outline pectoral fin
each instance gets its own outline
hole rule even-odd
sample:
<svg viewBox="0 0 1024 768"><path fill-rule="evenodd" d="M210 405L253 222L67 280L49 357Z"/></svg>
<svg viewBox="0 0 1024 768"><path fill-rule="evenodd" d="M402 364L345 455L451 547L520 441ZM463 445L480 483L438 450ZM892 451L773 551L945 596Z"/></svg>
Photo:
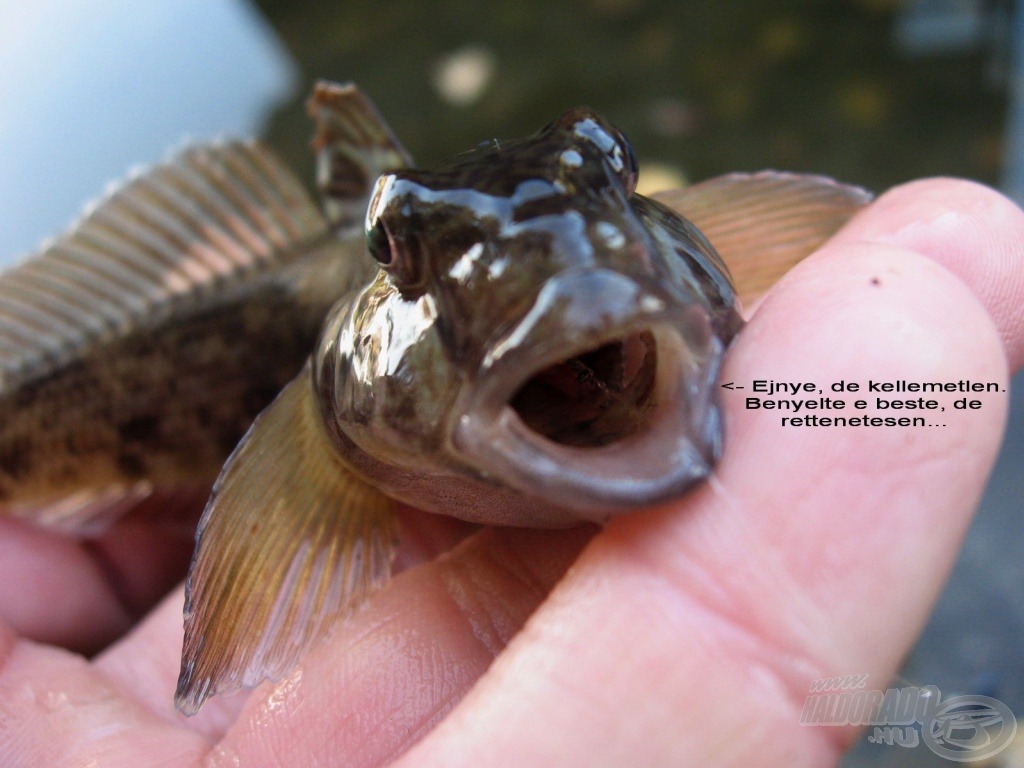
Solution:
<svg viewBox="0 0 1024 768"><path fill-rule="evenodd" d="M200 523L196 550L186 586L185 636L175 705L185 714L193 714L210 695L230 692L283 676L296 664L303 650L323 633L333 621L388 578L396 535L391 499L355 476L338 460L320 424L308 367L261 415L226 464Z"/></svg>
<svg viewBox="0 0 1024 768"><path fill-rule="evenodd" d="M317 185L322 195L328 216L336 229L362 228L369 198L376 178L386 171L404 167L410 164L410 157L368 98L352 83L341 85L321 80L317 83L307 106L316 128L313 144L317 159Z"/></svg>
<svg viewBox="0 0 1024 768"><path fill-rule="evenodd" d="M814 251L872 199L872 194L859 187L842 184L824 176L764 171L756 174L735 173L714 178L686 188L659 193L653 197L681 214L696 225L720 254L731 272L741 301L749 303L761 296L791 268Z"/></svg>

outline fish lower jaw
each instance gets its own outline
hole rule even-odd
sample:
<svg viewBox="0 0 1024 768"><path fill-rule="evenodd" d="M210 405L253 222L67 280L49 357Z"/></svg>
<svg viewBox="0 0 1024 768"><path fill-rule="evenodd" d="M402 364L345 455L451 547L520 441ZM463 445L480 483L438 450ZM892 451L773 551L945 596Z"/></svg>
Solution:
<svg viewBox="0 0 1024 768"><path fill-rule="evenodd" d="M616 512L650 505L675 497L709 474L721 448L721 423L714 390L722 345L712 336L699 349L670 322L638 328L593 347L570 354L552 364L521 368L519 376L509 376L463 413L455 432L455 445L467 462L480 472L542 502L569 509L580 519L601 522Z"/></svg>

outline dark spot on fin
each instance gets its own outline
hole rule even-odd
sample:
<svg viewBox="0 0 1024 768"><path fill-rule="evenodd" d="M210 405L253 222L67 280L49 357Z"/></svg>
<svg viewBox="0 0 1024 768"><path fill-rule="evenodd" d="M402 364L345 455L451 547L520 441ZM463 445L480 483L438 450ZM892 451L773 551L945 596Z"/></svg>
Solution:
<svg viewBox="0 0 1024 768"><path fill-rule="evenodd" d="M761 296L791 268L819 247L873 198L865 189L815 175L763 171L755 174L735 173L717 177L683 189L658 193L653 197L693 222L719 253L731 272L741 301L748 303Z"/></svg>
<svg viewBox="0 0 1024 768"><path fill-rule="evenodd" d="M388 578L396 533L391 499L357 477L339 461L321 425L308 368L262 413L227 463L200 522L196 549L186 587L185 636L175 705L186 714L195 713L209 696L280 678L296 664L303 650L324 633L327 627Z"/></svg>

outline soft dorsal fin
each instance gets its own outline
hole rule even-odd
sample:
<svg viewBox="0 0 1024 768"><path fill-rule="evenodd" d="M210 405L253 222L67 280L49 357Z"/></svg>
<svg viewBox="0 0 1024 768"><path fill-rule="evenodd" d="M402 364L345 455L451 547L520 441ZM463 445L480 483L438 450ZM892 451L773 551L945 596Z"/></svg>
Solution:
<svg viewBox="0 0 1024 768"><path fill-rule="evenodd" d="M340 230L363 226L369 197L375 180L384 172L408 166L411 162L409 155L396 138L373 104L358 87L351 83L342 85L319 81L307 105L316 127L313 144L317 160L317 185L324 200L324 205L333 227Z"/></svg>
<svg viewBox="0 0 1024 768"><path fill-rule="evenodd" d="M298 662L301 652L324 633L331 623L388 578L397 533L391 500L341 464L327 438L315 400L308 366L258 418L225 466L201 521L186 590L185 636L175 705L186 714L194 714L209 696L254 686L266 679L279 679Z"/></svg>
<svg viewBox="0 0 1024 768"><path fill-rule="evenodd" d="M693 222L719 252L732 274L738 294L745 305L755 301L792 267L815 250L873 198L871 194L860 187L843 184L823 176L772 171L764 171L754 174L734 173L717 177L686 188L657 193L653 197Z"/></svg>
<svg viewBox="0 0 1024 768"><path fill-rule="evenodd" d="M82 220L67 233L46 244L41 252L0 275L0 395L26 380L51 372L75 357L86 344L117 336L133 326L159 323L189 299L197 299L246 276L301 257L329 235L326 221L313 200L276 156L261 143L231 141L216 145L190 148L166 162L136 174L88 210Z"/></svg>

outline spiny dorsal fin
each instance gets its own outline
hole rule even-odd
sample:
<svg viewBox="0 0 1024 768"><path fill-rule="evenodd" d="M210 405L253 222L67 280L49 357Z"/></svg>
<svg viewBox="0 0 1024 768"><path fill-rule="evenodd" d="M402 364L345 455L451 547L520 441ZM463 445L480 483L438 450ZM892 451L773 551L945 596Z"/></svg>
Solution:
<svg viewBox="0 0 1024 768"><path fill-rule="evenodd" d="M763 171L755 174L735 173L717 177L686 188L657 193L653 197L681 214L696 225L720 254L731 272L741 301L748 305L762 295L794 265L813 252L873 198L871 194L860 187L843 184L823 176L772 171Z"/></svg>
<svg viewBox="0 0 1024 768"><path fill-rule="evenodd" d="M407 166L411 163L409 156L371 102L354 84L339 84L319 81L307 105L316 127L313 145L317 159L317 184L324 200L325 209L334 227L340 230L363 226L369 197L375 180L384 172Z"/></svg>
<svg viewBox="0 0 1024 768"><path fill-rule="evenodd" d="M308 368L262 413L227 463L201 521L186 590L185 637L175 705L187 715L196 712L207 697L282 677L298 662L301 652L347 609L360 603L369 591L387 580L397 532L390 498L352 474L336 456L321 425Z"/></svg>
<svg viewBox="0 0 1024 768"><path fill-rule="evenodd" d="M190 148L170 160L135 175L87 210L82 220L67 233L46 244L41 252L0 275L0 393L54 369L73 358L87 343L113 337L138 323L156 324L180 307L181 302L222 288L226 282L299 257L328 236L325 218L294 176L268 148L256 142L233 142Z"/></svg>

